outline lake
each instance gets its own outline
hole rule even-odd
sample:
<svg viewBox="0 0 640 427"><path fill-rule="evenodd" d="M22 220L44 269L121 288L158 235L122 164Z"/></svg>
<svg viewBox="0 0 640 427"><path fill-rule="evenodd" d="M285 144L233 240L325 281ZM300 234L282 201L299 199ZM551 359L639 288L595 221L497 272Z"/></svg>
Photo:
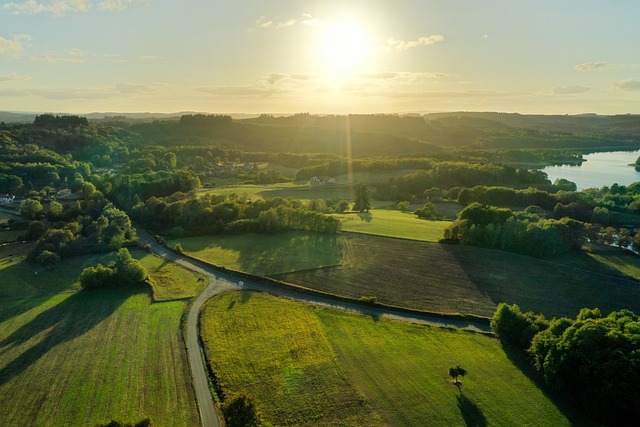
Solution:
<svg viewBox="0 0 640 427"><path fill-rule="evenodd" d="M640 156L640 150L634 151L623 151L601 152L584 155L583 157L586 161L579 166L571 166L567 165L559 166L549 166L542 169L553 183L557 178L563 178L576 183L578 190L589 188L599 188L603 186L610 186L615 183L622 185L628 185L632 183L640 181L640 172L636 171L634 167L628 165L635 163L636 159Z"/></svg>

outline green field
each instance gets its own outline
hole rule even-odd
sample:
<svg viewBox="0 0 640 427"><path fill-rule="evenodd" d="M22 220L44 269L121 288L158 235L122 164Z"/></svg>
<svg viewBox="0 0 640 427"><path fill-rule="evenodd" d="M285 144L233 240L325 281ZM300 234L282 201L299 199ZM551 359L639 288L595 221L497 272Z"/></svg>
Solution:
<svg viewBox="0 0 640 427"><path fill-rule="evenodd" d="M435 242L443 238L444 229L450 225L450 222L442 221L431 221L418 219L416 216L409 212L402 212L398 210L377 209L373 209L367 213L355 213L339 214L333 215L342 221L342 230L344 231L368 234L382 236L395 237L416 240Z"/></svg>
<svg viewBox="0 0 640 427"><path fill-rule="evenodd" d="M585 253L578 253L581 264L560 262L562 258L552 261L527 257L506 252L459 245L446 245L356 234L350 234L344 241L340 266L322 269L276 274L271 277L303 286L348 297L377 296L378 302L434 312L472 314L490 317L499 302L516 303L526 311L540 312L548 316L576 316L580 309L586 307L599 307L605 312L626 308L640 313L640 284L632 275L626 276ZM609 256L605 259L614 262L616 258ZM625 263L626 268L632 268L631 264Z"/></svg>
<svg viewBox="0 0 640 427"><path fill-rule="evenodd" d="M256 234L249 234L230 236L201 236L175 239L168 241L168 247L174 247L176 243L180 243L185 251L191 255L216 265L235 270L265 276L280 273L338 265L340 261L340 245L342 240L339 236L298 232L288 232L274 235Z"/></svg>
<svg viewBox="0 0 640 427"><path fill-rule="evenodd" d="M260 293L233 292L215 297L208 302L201 320L201 329L206 351L222 391L228 393L243 391L254 395L268 421L276 425L292 425L335 426L339 425L450 426L484 426L488 425L551 426L571 425L569 421L549 398L511 362L496 339L475 333L415 325L321 309ZM462 394L448 379L448 368L457 364L465 367L469 373L463 380Z"/></svg>
<svg viewBox="0 0 640 427"><path fill-rule="evenodd" d="M192 389L186 354L180 331L180 321L186 302L182 301L151 303L149 288L80 291L76 279L85 266L109 262L110 256L82 256L62 261L53 271L24 263L23 259L30 246L22 244L0 247L0 405L0 425L17 425L88 426L111 419L132 420L150 416L157 425L168 426L198 425L199 420ZM147 259L143 258L145 264L155 264Z"/></svg>
<svg viewBox="0 0 640 427"><path fill-rule="evenodd" d="M184 299L193 297L199 294L209 281L204 275L198 274L169 262L164 259L154 255L143 255L139 252L138 257L142 256L141 261L149 273L153 290L153 297L154 301L168 301L178 299Z"/></svg>

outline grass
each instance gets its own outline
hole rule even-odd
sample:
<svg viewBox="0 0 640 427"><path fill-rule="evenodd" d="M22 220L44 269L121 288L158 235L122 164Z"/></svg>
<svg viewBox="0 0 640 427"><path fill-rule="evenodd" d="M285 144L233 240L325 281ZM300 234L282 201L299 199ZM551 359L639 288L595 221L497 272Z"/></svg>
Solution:
<svg viewBox="0 0 640 427"><path fill-rule="evenodd" d="M280 273L338 265L340 261L340 237L333 235L327 235L302 232L289 232L275 235L260 235L250 234L230 236L201 236L175 239L168 241L168 246L173 248L176 243L180 243L185 251L191 255L210 262L216 265L257 275L270 275Z"/></svg>
<svg viewBox="0 0 640 427"><path fill-rule="evenodd" d="M26 233L26 230L4 230L0 231L0 244L8 243L10 242L14 242Z"/></svg>
<svg viewBox="0 0 640 427"><path fill-rule="evenodd" d="M244 391L255 395L268 421L277 425L398 425L462 426L511 425L560 426L571 424L551 400L510 361L495 338L468 332L422 326L321 309L260 293L234 292L218 296L208 302L201 320L203 338L207 355L224 393ZM461 394L448 377L448 368L458 364L469 370Z"/></svg>
<svg viewBox="0 0 640 427"><path fill-rule="evenodd" d="M94 291L79 290L76 280L83 268L98 262L107 263L111 257L90 255L63 260L54 270L46 270L25 263L23 259L31 245L20 244L0 247L0 401L0 425L24 425L85 426L113 419L138 419L148 416L158 425L168 426L197 425L199 421L184 346L180 332L180 320L187 302L181 301L151 304L148 288L126 289L109 289Z"/></svg>
<svg viewBox="0 0 640 427"><path fill-rule="evenodd" d="M266 415L268 420L276 425L306 425L323 426L346 425L381 425L361 397L346 379L324 334L318 319L304 306L263 294L247 292L233 292L211 298L205 306L201 319L201 327L207 357L218 376L218 383L225 395L244 390L256 396L261 403L260 408Z"/></svg>
<svg viewBox="0 0 640 427"><path fill-rule="evenodd" d="M626 308L640 313L640 284L630 276L623 277L620 272L611 275L611 269L589 256L582 257L582 265L562 263L562 259L552 261L532 258L501 251L455 245L445 245L356 234L351 234L343 241L341 266L329 268L271 275L278 279L327 292L350 297L374 296L382 303L434 312L472 314L490 317L500 302L515 303L525 310L543 313L548 316L575 316L582 307L599 307L605 312Z"/></svg>
<svg viewBox="0 0 640 427"><path fill-rule="evenodd" d="M435 242L443 238L444 229L451 224L445 221L431 221L418 219L416 216L409 212L403 212L395 210L374 209L367 213L355 213L339 214L333 215L342 221L342 230L344 231L368 234L382 236L395 237L416 240Z"/></svg>
<svg viewBox="0 0 640 427"><path fill-rule="evenodd" d="M625 277L631 277L640 280L640 257L634 253L617 248L600 245L589 244L585 246L581 252L572 252L560 258L560 261L583 268L593 268L594 264L598 265L604 272Z"/></svg>
<svg viewBox="0 0 640 427"><path fill-rule="evenodd" d="M167 261L159 256L147 254L142 256L140 260L145 267L150 275L154 301L168 301L178 299L184 299L193 297L199 294L206 285L208 281L204 275L193 272L173 263Z"/></svg>

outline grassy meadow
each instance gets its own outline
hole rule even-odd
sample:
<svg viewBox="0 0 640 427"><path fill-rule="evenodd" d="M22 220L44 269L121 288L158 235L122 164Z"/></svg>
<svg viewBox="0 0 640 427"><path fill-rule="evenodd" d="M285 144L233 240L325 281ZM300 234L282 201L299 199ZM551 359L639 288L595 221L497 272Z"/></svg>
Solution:
<svg viewBox="0 0 640 427"><path fill-rule="evenodd" d="M167 301L179 299L187 299L198 295L208 283L208 279L204 275L193 272L168 261L156 255L144 254L138 251L137 256L145 267L150 275L154 301Z"/></svg>
<svg viewBox="0 0 640 427"><path fill-rule="evenodd" d="M373 209L366 213L357 213L335 214L334 216L342 221L342 230L351 232L416 240L435 242L443 238L444 229L451 224L445 221L434 221L418 219L416 216L409 212L403 212L393 209Z"/></svg>
<svg viewBox="0 0 640 427"><path fill-rule="evenodd" d="M46 270L23 261L31 245L20 244L0 247L0 395L0 425L88 426L113 419L134 420L149 416L157 425L168 426L198 425L199 421L180 326L181 317L186 305L184 301L152 303L149 288L128 289L80 290L76 280L84 267L110 261L111 256L87 255L64 260L54 270ZM163 267L163 278L152 272L152 279L159 285L173 279L173 268ZM147 266L156 264L151 255L133 252Z"/></svg>
<svg viewBox="0 0 640 427"><path fill-rule="evenodd" d="M572 424L546 395L511 362L496 338L470 332L428 327L322 309L260 293L246 292L230 292L213 298L207 303L201 319L201 331L206 350L221 389L226 394L242 391L255 395L267 421L277 425L351 426L362 425L468 426L505 425L560 426ZM469 370L460 393L448 376L448 368L458 364Z"/></svg>
<svg viewBox="0 0 640 427"><path fill-rule="evenodd" d="M176 243L180 243L185 251L193 256L226 268L264 276L280 273L339 265L341 257L340 252L340 247L342 240L341 236L309 233L305 232L289 232L280 234L265 235L250 234L226 236L202 236L173 239L168 241L168 247L174 247Z"/></svg>

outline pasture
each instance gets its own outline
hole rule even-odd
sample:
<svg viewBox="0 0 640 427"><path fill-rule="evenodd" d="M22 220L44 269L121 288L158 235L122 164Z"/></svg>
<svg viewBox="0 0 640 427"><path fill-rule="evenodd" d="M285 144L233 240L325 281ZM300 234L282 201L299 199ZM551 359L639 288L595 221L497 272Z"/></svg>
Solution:
<svg viewBox="0 0 640 427"><path fill-rule="evenodd" d="M436 242L443 238L444 229L448 227L451 223L444 221L421 220L411 213L392 209L373 209L365 213L356 213L334 214L333 216L340 219L342 223L342 230L350 232L368 234L381 236L405 238L406 239Z"/></svg>
<svg viewBox="0 0 640 427"><path fill-rule="evenodd" d="M219 386L225 394L244 391L255 396L267 421L276 425L352 426L405 425L455 426L514 425L561 426L572 424L548 397L510 361L497 339L469 332L429 327L322 309L264 294L245 291L228 293L214 297L207 304L201 320L201 331L208 358L216 375ZM448 377L448 368L459 364L468 370L461 393Z"/></svg>
<svg viewBox="0 0 640 427"><path fill-rule="evenodd" d="M179 299L187 299L198 295L208 283L208 279L203 275L188 270L155 255L148 254L142 255L142 252L133 253L147 269L151 279L150 282L153 289L153 297L154 301L167 301Z"/></svg>
<svg viewBox="0 0 640 427"><path fill-rule="evenodd" d="M152 303L148 287L129 289L80 290L76 280L83 268L101 262L108 263L110 256L87 255L64 260L54 270L46 270L23 261L31 245L22 244L0 247L0 405L0 425L86 426L112 419L131 420L149 416L157 425L170 426L197 425L199 421L179 323L187 302L181 301ZM133 252L147 266L157 262L147 260L151 255ZM155 282L162 283L174 276L166 269L164 279Z"/></svg>
<svg viewBox="0 0 640 427"><path fill-rule="evenodd" d="M457 245L447 245L371 236L352 233L343 240L341 265L335 267L271 275L277 279L326 292L354 298L365 296L376 296L379 302L391 305L442 313L472 314L490 318L499 302L516 303L524 310L543 313L547 316L575 316L582 307L600 307L605 313L625 308L640 313L640 283L630 276L624 276L618 269L612 275L612 269L586 254L581 259L582 265L563 263L562 260L543 260L500 251Z"/></svg>
<svg viewBox="0 0 640 427"><path fill-rule="evenodd" d="M341 257L340 245L343 239L339 236L294 231L280 234L264 235L250 234L227 236L202 236L173 239L168 241L168 247L174 247L176 243L180 243L185 251L190 255L223 267L252 274L265 276L280 273L339 265Z"/></svg>

